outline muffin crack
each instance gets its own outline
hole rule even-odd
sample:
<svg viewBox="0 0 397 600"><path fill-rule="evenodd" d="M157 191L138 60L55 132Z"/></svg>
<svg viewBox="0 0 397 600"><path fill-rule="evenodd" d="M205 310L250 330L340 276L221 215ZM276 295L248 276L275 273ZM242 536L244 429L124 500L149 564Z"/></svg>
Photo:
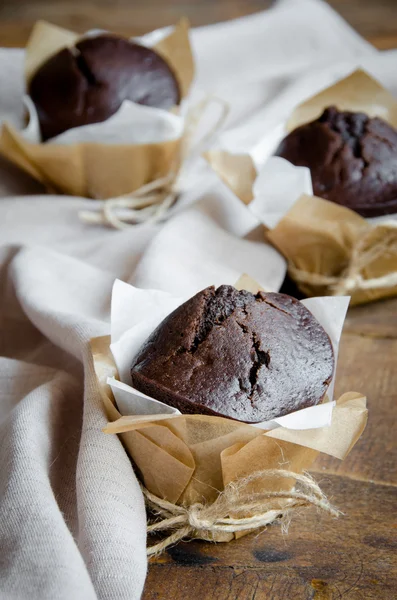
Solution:
<svg viewBox="0 0 397 600"><path fill-rule="evenodd" d="M395 147L391 141L390 139L389 139L385 136L380 135L378 132L371 132L372 137L376 139L379 142L386 145L390 150L394 152L395 151Z"/></svg>
<svg viewBox="0 0 397 600"><path fill-rule="evenodd" d="M237 309L241 309L246 316L248 316L246 309L247 304L255 301L255 297L248 292L240 292L238 296L235 289L228 286L220 286L218 289L214 290L203 307L201 315L192 344L187 351L194 354L202 343L206 340L208 336L214 327L224 325L225 321L234 314Z"/></svg>
<svg viewBox="0 0 397 600"><path fill-rule="evenodd" d="M159 400L177 408L183 413L221 416L247 423L256 423L270 420L298 409L317 404L324 396L326 383L333 371L334 360L332 346L327 334L309 310L297 300L287 295L261 292L259 297L226 285L217 290L212 286L204 289L167 316L146 341L131 366L131 378L135 388ZM194 343L198 351L193 354L188 350Z"/></svg>
<svg viewBox="0 0 397 600"><path fill-rule="evenodd" d="M271 307L285 314L290 317L292 316L291 313L285 310L274 304L268 300L267 299L263 299L262 301Z"/></svg>
<svg viewBox="0 0 397 600"><path fill-rule="evenodd" d="M252 406L253 399L253 395L256 389L258 381L258 377L260 369L264 364L269 369L270 359L270 352L264 351L260 348L260 341L254 333L252 335L252 341L251 356L253 359L252 365L250 369L249 376L249 380L251 388L248 396Z"/></svg>
<svg viewBox="0 0 397 600"><path fill-rule="evenodd" d="M97 86L99 82L96 78L93 72L90 68L87 62L83 53L79 51L74 55L75 59L76 66L87 82L89 86Z"/></svg>
<svg viewBox="0 0 397 600"><path fill-rule="evenodd" d="M298 166L310 168L314 195L351 209L366 218L391 214L396 211L397 167L397 130L385 120L379 117L372 117L362 112L343 111L331 105L315 120L301 125L288 134L279 145L275 154Z"/></svg>
<svg viewBox="0 0 397 600"><path fill-rule="evenodd" d="M248 327L242 323L238 321L236 321L236 324L240 327L243 332L243 333L247 334L249 331Z"/></svg>
<svg viewBox="0 0 397 600"><path fill-rule="evenodd" d="M350 149L354 157L362 161L362 172L370 165L364 156L363 141L363 137L368 133L369 117L363 113L339 113L335 107L330 107L323 112L319 120L320 123L326 123L329 129L340 136L342 141L342 145L336 149L328 163L333 164L347 145Z"/></svg>

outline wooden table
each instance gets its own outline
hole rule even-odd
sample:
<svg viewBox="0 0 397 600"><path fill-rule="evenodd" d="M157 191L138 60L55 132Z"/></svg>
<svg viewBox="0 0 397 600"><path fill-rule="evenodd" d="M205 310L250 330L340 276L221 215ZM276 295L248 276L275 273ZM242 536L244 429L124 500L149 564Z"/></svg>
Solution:
<svg viewBox="0 0 397 600"><path fill-rule="evenodd" d="M273 525L259 535L252 534L236 542L218 545L194 541L177 545L151 563L143 600L167 599L178 600L337 600L392 600L397 598L397 391L397 300L389 300L349 310L339 356L336 396L348 390L366 392L371 416L364 434L344 463L323 455L315 462L312 472L335 506L339 507L346 514L336 520L310 509L292 519L288 534L283 536L278 525Z"/></svg>
<svg viewBox="0 0 397 600"><path fill-rule="evenodd" d="M79 0L0 0L0 46L24 46L32 26L37 19L46 19L61 26L81 32L94 27L106 29L123 34L138 35L162 26L174 23L183 14L189 18L193 26L198 26L230 19L253 13L272 5L272 0ZM397 11L396 0L330 0L329 3L362 35L379 48L383 49L397 47Z"/></svg>
<svg viewBox="0 0 397 600"><path fill-rule="evenodd" d="M215 545L198 542L181 543L151 563L143 600L236 600L369 600L373 599L392 600L397 597L397 345L397 299L353 309L349 313L340 351L336 394L355 389L368 395L370 413L369 424L361 440L343 463L328 457L319 458L313 468L316 478L335 505L343 510L346 515L335 520L311 510L304 512L292 520L287 537L283 535L277 525L258 535L250 535L236 542ZM7 46L25 45L32 24L39 17L82 32L91 27L101 27L125 34L138 34L175 21L180 15L187 14L194 26L256 12L271 3L263 0L135 0L114 2L110 0L59 0L30 2L26 0L3 0L0 9L0 43ZM380 48L397 47L397 0L334 0L330 3L363 35Z"/></svg>

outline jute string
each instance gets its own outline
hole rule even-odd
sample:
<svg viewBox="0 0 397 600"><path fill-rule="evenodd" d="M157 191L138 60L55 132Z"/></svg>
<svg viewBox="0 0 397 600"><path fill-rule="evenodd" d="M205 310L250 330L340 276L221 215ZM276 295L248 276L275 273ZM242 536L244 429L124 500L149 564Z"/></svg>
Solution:
<svg viewBox="0 0 397 600"><path fill-rule="evenodd" d="M213 534L243 532L262 528L276 521L281 521L285 526L293 510L313 506L325 511L336 518L341 513L331 505L314 479L307 474L301 474L279 469L270 469L256 472L235 482L229 483L212 504L197 503L190 506L180 506L158 497L141 485L148 507L160 518L147 526L148 533L171 532L161 541L147 548L147 556L159 555L170 546L185 538L209 539ZM250 484L272 478L294 479L296 483L294 489L285 491L252 491Z"/></svg>
<svg viewBox="0 0 397 600"><path fill-rule="evenodd" d="M312 273L296 268L291 262L287 267L292 278L299 283L329 288L331 295L340 295L351 294L356 291L386 288L397 286L397 270L382 276L368 279L363 278L362 271L381 257L391 256L395 254L397 259L397 221L391 220L380 224L371 228L358 238L356 243L353 247L349 263L340 276L329 276L316 273ZM377 241L371 245L369 240L377 227L386 229L384 235Z"/></svg>
<svg viewBox="0 0 397 600"><path fill-rule="evenodd" d="M86 223L107 225L117 229L124 229L145 222L156 222L162 219L167 211L175 202L180 192L179 185L183 174L187 169L192 159L198 155L208 142L223 125L229 112L229 106L225 101L213 96L206 96L203 100L192 107L186 115L185 122L178 159L168 175L157 179L144 185L130 194L126 194L115 198L104 200L100 210L79 211L79 219ZM197 142L193 144L193 139L197 133L202 118L208 108L212 104L218 104L221 108L219 116L203 137Z"/></svg>

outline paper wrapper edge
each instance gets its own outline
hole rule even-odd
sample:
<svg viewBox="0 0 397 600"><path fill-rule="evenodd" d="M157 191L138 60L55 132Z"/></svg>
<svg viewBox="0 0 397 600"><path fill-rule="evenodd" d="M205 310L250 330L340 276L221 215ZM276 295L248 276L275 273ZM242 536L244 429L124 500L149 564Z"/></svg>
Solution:
<svg viewBox="0 0 397 600"><path fill-rule="evenodd" d="M278 250L291 265L305 272L334 277L340 276L352 256L353 246L362 235L372 232L368 237L368 244L376 245L385 234L385 228L382 224L372 225L354 211L318 197L302 195L280 221L275 228L270 230L264 225L264 238ZM205 157L214 170L226 184L247 206L253 198L252 187L257 174L250 156L232 155L224 151L207 152ZM389 250L377 257L361 271L364 279L381 277L397 270L397 250L393 252ZM352 291L350 307L397 295L397 286L393 287ZM328 287L295 281L305 295L310 296L331 295ZM389 229L387 234L397 249L397 227L394 231Z"/></svg>
<svg viewBox="0 0 397 600"><path fill-rule="evenodd" d="M252 201L253 197L252 188L257 175L254 163L252 159L249 155L235 154L220 150L212 150L203 153L203 156L214 171L226 185L243 203L247 205Z"/></svg>
<svg viewBox="0 0 397 600"><path fill-rule="evenodd" d="M79 35L66 29L57 26L40 19L34 25L30 34L26 47L24 71L25 76L25 80L28 84L34 74L41 65L53 55L62 49L73 45L78 40Z"/></svg>
<svg viewBox="0 0 397 600"><path fill-rule="evenodd" d="M391 93L387 90L374 78L362 69L358 69L354 72L318 93L296 107L292 113L287 123L287 131L291 131L303 124L317 119L328 106L335 106L340 110L366 113L371 117L379 116L397 128L397 102Z"/></svg>
<svg viewBox="0 0 397 600"><path fill-rule="evenodd" d="M182 99L188 95L195 73L195 69L194 60L189 38L190 25L187 18L181 18L175 26L173 31L165 38L159 41L155 46L156 51L165 59L172 68L177 78L180 87Z"/></svg>
<svg viewBox="0 0 397 600"><path fill-rule="evenodd" d="M301 215L293 208L267 236L295 267L311 272L329 275L340 273L342 265L350 260L352 247L362 233L370 231L371 225L355 212L322 199L313 197L308 203L307 209ZM371 117L379 117L397 128L397 102L393 95L374 78L362 69L357 69L349 75L310 98L295 108L287 124L287 130L290 131L303 124L318 118L326 107L336 105L340 110L364 112ZM397 270L397 250L376 257L361 273L365 279L381 277ZM351 295L351 306L357 305L397 295L397 286L354 291ZM369 237L369 243L374 245L385 232L381 224L372 227L373 232ZM297 282L303 292L311 296L329 292ZM387 234L391 238L395 238L394 247L397 247L397 228L395 232L389 230ZM310 242L313 230L317 231L317 243ZM307 248L303 239L305 235L309 240Z"/></svg>
<svg viewBox="0 0 397 600"><path fill-rule="evenodd" d="M88 143L66 145L48 144L34 144L27 141L10 124L3 124L0 139L0 152L7 158L51 189L57 192L70 195L100 199L115 197L130 193L147 183L168 174L178 163L181 139L151 144L119 145Z"/></svg>
<svg viewBox="0 0 397 600"><path fill-rule="evenodd" d="M368 240L365 249L370 249L384 239L385 229L382 224L372 225L355 212L347 208L314 196L302 195L281 220L274 229L265 231L265 238L296 268L306 272L334 277L339 277L351 259L355 244L364 234ZM374 253L374 259L360 272L365 279L377 278L397 270L397 228L393 230L388 229L387 234L389 241L394 241L395 252L390 250L393 244L389 243L384 253ZM392 287L356 290L351 293L351 306L357 305L397 295L397 286ZM329 288L297 281L297 285L307 296L329 295Z"/></svg>
<svg viewBox="0 0 397 600"><path fill-rule="evenodd" d="M301 214L293 207L285 216L274 230L268 232L267 237L284 255L294 266L305 271L332 276L341 272L341 267L349 262L352 252L352 247L363 233L369 234L366 249L372 249L385 234L385 227L380 224L372 226L361 216L345 207L337 205L322 199L314 197L307 201L306 210L302 210L302 204L298 204ZM358 69L307 100L294 109L287 124L287 130L290 131L303 124L318 118L326 107L334 105L341 110L364 112L371 117L379 117L397 128L397 102L393 95L374 78L362 69ZM382 255L378 255L360 272L365 279L379 278L397 271L397 230L388 229L387 234L389 241L388 247ZM353 306L397 295L397 286L353 291L350 305ZM311 296L329 292L309 285L297 283L304 293ZM313 243L313 231L316 231L317 241Z"/></svg>
<svg viewBox="0 0 397 600"><path fill-rule="evenodd" d="M95 370L102 397L110 422L106 431L118 431L118 427L122 427L121 439L149 491L172 502L188 505L198 502L212 502L227 483L260 469L278 468L283 465L297 473L310 468L319 451L343 458L355 443L365 426L367 415L364 398L359 394L351 393L343 395L337 402L332 425L328 428L298 432L281 428L264 433L260 430L249 425L218 417L209 417L202 415L185 415L169 418L153 415L151 420L141 423L133 417L122 417L118 411L110 388L106 383L107 377L118 376L109 348L109 336L90 340ZM275 479L265 483L273 489L290 489L294 481ZM230 541L234 536L230 535L210 538L217 541ZM129 421L128 432L124 423Z"/></svg>
<svg viewBox="0 0 397 600"><path fill-rule="evenodd" d="M25 80L27 85L34 74L43 63L59 51L64 48L73 46L82 36L76 33L43 20L38 20L33 27L26 46L25 63ZM194 61L189 38L189 31L190 27L188 19L182 17L173 27L171 32L152 47L168 62L174 72L180 86L182 99L187 96L195 73Z"/></svg>
<svg viewBox="0 0 397 600"><path fill-rule="evenodd" d="M158 179L179 168L181 138L158 143L122 145L112 144L86 143L66 145L46 143L36 144L26 141L20 133L8 124L4 124L0 136L0 153L23 170L41 182L51 191L68 195L100 199L106 199L125 195L133 192L148 182ZM34 27L26 48L25 75L27 83L42 63L62 48L73 45L80 36L72 32L42 21L38 21ZM194 76L194 64L189 39L189 25L187 19L181 19L169 34L153 47L170 63L180 84L182 97L187 95Z"/></svg>

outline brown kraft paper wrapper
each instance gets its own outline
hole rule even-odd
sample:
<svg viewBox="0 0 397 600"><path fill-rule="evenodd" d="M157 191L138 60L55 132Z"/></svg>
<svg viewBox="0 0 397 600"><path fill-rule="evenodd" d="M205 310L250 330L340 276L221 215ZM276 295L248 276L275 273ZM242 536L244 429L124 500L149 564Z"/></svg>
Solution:
<svg viewBox="0 0 397 600"><path fill-rule="evenodd" d="M288 261L290 275L307 296L331 295L335 293L347 293L351 295L351 306L397 295L397 284L365 288L365 280L388 277L397 272L397 230L386 223L371 223L350 209L314 196L302 195L278 223L276 227L270 230L265 225L265 237ZM315 119L330 105L336 105L340 110L362 111L373 117L377 115L397 128L397 100L374 79L362 70L357 70L350 75L301 104L293 112L286 125L288 131ZM230 189L248 206L253 199L253 186L258 174L251 156L232 154L222 150L214 150L206 153L205 157L213 169ZM342 279L358 259L363 259L361 268L357 262L357 273L364 281L364 285L341 290L338 285L326 283L326 279ZM304 281L298 277L299 272L325 277L324 281ZM393 216L387 217L389 224ZM361 249L357 257L357 246Z"/></svg>
<svg viewBox="0 0 397 600"><path fill-rule="evenodd" d="M77 196L99 199L105 199L131 193L150 181L163 177L179 167L181 138L156 143L142 144L122 144L81 143L67 145L52 143L33 143L28 141L10 124L4 123L2 129L0 139L0 153L46 186L50 191ZM35 71L50 57L64 47L73 45L81 36L39 20L35 25L26 48L25 77L27 84ZM189 39L189 25L183 18L154 48L172 67L179 82L183 97L187 96L194 74L194 65Z"/></svg>
<svg viewBox="0 0 397 600"><path fill-rule="evenodd" d="M282 427L265 432L250 425L224 418L199 415L160 415L120 416L111 389L107 383L107 377L119 377L110 350L110 336L91 339L91 349L100 392L109 422L104 433L119 435L146 488L155 495L175 504L190 506L197 502L213 502L228 483L237 481L243 477L263 469L284 469L298 473L308 469L320 451L344 460L364 430L367 419L366 399L359 393L349 392L339 398L333 411L332 424L328 427L305 430L293 430ZM267 490L281 491L290 490L294 484L294 479L275 477L264 482L252 482L254 492L265 486ZM210 535L214 541L229 541L235 537L240 537L241 533L225 533Z"/></svg>

